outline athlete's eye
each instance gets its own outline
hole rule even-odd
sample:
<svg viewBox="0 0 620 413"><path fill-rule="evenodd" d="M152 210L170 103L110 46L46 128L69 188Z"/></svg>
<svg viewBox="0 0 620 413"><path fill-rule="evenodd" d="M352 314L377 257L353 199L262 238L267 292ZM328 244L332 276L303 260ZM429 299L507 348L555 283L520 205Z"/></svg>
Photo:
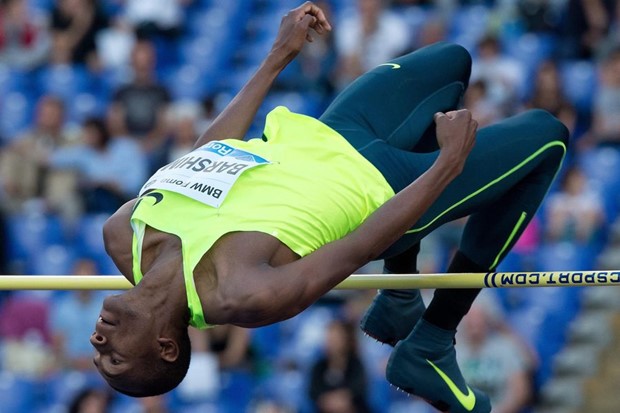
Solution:
<svg viewBox="0 0 620 413"><path fill-rule="evenodd" d="M122 362L121 361L115 358L111 358L111 364L114 365L118 365Z"/></svg>

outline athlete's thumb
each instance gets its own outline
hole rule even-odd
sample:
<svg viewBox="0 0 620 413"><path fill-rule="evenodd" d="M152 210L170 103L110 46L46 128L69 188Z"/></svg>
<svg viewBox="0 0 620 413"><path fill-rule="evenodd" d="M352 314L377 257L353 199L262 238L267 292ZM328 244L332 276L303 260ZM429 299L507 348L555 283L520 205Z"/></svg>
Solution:
<svg viewBox="0 0 620 413"><path fill-rule="evenodd" d="M447 115L441 112L437 112L434 114L434 118L433 118L435 123L438 124L441 122L446 121L444 120L448 119Z"/></svg>

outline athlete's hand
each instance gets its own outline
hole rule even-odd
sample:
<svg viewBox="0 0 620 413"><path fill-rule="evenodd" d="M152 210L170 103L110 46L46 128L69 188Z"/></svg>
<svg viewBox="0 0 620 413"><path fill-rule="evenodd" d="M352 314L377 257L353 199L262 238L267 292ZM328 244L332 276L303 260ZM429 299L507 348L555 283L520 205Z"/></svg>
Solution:
<svg viewBox="0 0 620 413"><path fill-rule="evenodd" d="M322 9L311 2L307 1L302 5L290 11L282 18L277 36L270 53L270 57L275 58L280 64L287 65L300 52L306 41L313 42L312 31L320 35L324 34L332 29Z"/></svg>
<svg viewBox="0 0 620 413"><path fill-rule="evenodd" d="M468 110L465 109L443 113L439 112L434 115L434 119L436 126L436 136L441 150L439 158L444 162L446 166L453 168L453 172L457 175L461 173L465 162L475 143L476 134L478 125L477 121L472 118L472 113Z"/></svg>

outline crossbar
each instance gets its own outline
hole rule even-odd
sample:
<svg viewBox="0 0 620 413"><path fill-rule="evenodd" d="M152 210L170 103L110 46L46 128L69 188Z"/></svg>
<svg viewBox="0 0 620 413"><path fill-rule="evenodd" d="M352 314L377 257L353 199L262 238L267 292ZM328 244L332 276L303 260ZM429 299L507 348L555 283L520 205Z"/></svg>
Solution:
<svg viewBox="0 0 620 413"><path fill-rule="evenodd" d="M473 273L443 274L354 274L336 286L335 289L375 289L388 288L392 289L433 288L496 288L574 286L599 286L620 285L620 270L597 271L516 272ZM125 290L133 287L123 276L109 275L0 275L0 290Z"/></svg>

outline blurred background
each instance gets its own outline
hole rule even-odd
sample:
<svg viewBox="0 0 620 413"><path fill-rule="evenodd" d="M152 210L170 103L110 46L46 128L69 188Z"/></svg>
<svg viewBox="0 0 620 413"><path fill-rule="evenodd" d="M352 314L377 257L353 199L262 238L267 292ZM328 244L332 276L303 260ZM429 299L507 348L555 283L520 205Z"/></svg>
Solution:
<svg viewBox="0 0 620 413"><path fill-rule="evenodd" d="M193 142L238 91L270 49L282 15L301 0L0 0L0 274L119 274L104 251L101 230L107 217L135 194L152 171L190 150ZM443 39L459 43L474 55L473 74L464 102L483 126L531 107L544 108L559 117L571 130L572 142L564 167L538 214L499 270L512 271L620 269L620 2L616 0L332 0L318 1L335 28L330 35L315 39L279 77L247 137L260 137L265 114L277 105L317 117L336 94L361 73L400 54ZM356 325L375 292L332 292L302 315L277 325L251 330L223 326L204 332L193 331L193 361L187 378L178 389L162 397L136 400L113 393L95 373L89 341L104 292L0 292L0 412L61 412L374 413L433 412L431 408L390 388L383 376L390 349L362 336ZM620 361L615 350L620 344L620 296L614 287L486 290L459 329L457 348L462 369L470 384L489 392L497 413L538 412L617 412L620 399L615 385L620 382ZM457 244L463 221L447 225L424 240L419 261L420 272L441 272ZM381 272L380 262L360 271Z"/></svg>

